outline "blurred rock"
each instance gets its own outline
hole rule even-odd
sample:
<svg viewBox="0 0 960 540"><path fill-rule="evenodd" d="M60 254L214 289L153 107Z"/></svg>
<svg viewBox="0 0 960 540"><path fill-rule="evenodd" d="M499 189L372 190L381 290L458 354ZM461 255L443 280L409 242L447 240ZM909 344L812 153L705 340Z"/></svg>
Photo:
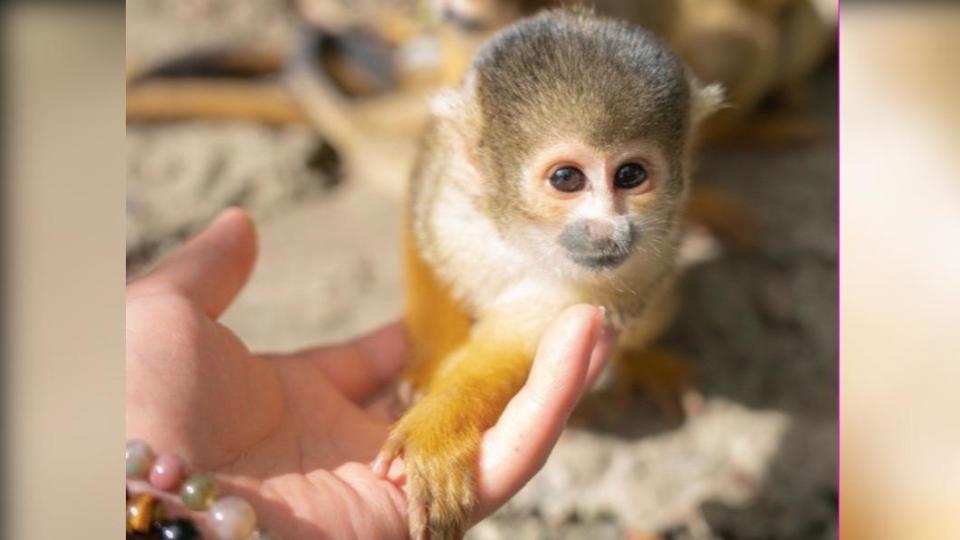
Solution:
<svg viewBox="0 0 960 540"><path fill-rule="evenodd" d="M286 0L138 0L126 4L126 41L128 62L139 66L146 65L199 49L214 48L231 45L255 45L263 47L291 47L295 20L288 11Z"/></svg>
<svg viewBox="0 0 960 540"><path fill-rule="evenodd" d="M559 524L569 522L592 523L613 515L621 528L639 531L660 531L695 518L703 501L720 501L732 505L741 505L760 490L790 421L784 414L773 411L757 412L724 400L711 400L701 414L691 419L680 429L644 437L626 439L579 429L568 429L543 469L501 512L506 515L527 515L536 512L548 523Z"/></svg>
<svg viewBox="0 0 960 540"><path fill-rule="evenodd" d="M259 224L260 238L260 256L253 276L235 303L224 315L223 321L238 333L252 349L273 351L298 349L319 343L343 340L374 329L400 316L402 297L400 262L400 215L398 201L363 186L348 185L324 198L295 207Z"/></svg>
<svg viewBox="0 0 960 540"><path fill-rule="evenodd" d="M127 213L127 252L128 272L133 274L172 245L190 235L227 206L240 206L249 210L255 217L264 218L322 194L337 182L337 170L323 172L315 158L325 146L312 131L304 128L277 129L249 124L183 123L160 126L129 126L127 134L128 174Z"/></svg>

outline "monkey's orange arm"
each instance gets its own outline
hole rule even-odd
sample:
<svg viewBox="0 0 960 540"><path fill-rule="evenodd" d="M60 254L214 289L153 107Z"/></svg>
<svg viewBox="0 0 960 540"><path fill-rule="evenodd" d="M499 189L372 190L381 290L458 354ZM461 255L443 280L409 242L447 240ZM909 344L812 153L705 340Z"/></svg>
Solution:
<svg viewBox="0 0 960 540"><path fill-rule="evenodd" d="M466 341L471 325L470 317L453 297L448 289L439 282L433 272L422 259L413 242L412 235L407 225L404 241L406 265L406 285L407 295L406 320L413 344L414 359L406 375L417 391L423 391L430 382L443 361L454 350Z"/></svg>
<svg viewBox="0 0 960 540"><path fill-rule="evenodd" d="M506 406L527 379L534 352L528 337L522 337L501 313L496 317L478 323L467 342L453 353L435 374L423 397L394 427L375 465L377 471L383 475L394 458L402 455L407 485L411 536L417 539L425 528L431 532L430 538L460 538L467 527L476 502L476 471L482 434L495 423Z"/></svg>

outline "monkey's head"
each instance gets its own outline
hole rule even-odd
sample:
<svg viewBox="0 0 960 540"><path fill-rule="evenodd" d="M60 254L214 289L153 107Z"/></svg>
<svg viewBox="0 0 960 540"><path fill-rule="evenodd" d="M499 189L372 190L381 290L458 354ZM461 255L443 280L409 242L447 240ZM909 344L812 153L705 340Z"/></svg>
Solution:
<svg viewBox="0 0 960 540"><path fill-rule="evenodd" d="M550 11L512 26L499 33L480 50L461 88L435 101L435 112L460 134L469 163L482 181L464 187L486 210L503 238L554 269L582 275L617 269L633 258L670 256L678 237L679 217L688 182L687 159L695 123L718 104L720 88L701 89L675 54L650 34L636 27L578 12Z"/></svg>

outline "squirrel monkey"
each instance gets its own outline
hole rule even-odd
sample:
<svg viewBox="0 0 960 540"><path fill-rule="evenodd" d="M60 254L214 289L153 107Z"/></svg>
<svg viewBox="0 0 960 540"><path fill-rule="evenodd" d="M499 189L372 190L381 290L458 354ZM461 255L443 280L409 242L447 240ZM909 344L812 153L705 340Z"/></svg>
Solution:
<svg viewBox="0 0 960 540"><path fill-rule="evenodd" d="M637 348L669 320L683 206L689 183L689 162L695 126L720 102L720 87L699 85L678 57L656 38L637 27L582 12L548 11L503 30L482 47L459 87L437 96L412 177L407 221L408 323L414 343L415 363L407 376L417 400L395 425L373 467L384 476L396 457L403 456L412 538L460 538L467 527L475 500L475 475L482 432L495 423L503 409L525 381L542 331L561 309L578 302L604 306L608 321L621 328L620 348Z"/></svg>

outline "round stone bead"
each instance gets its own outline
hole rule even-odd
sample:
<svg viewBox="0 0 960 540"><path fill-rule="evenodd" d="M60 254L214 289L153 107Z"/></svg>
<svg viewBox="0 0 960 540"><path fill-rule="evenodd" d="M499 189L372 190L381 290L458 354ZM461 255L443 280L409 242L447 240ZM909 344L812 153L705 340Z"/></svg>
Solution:
<svg viewBox="0 0 960 540"><path fill-rule="evenodd" d="M257 529L249 538L249 540L280 540L280 537L275 532L265 529Z"/></svg>
<svg viewBox="0 0 960 540"><path fill-rule="evenodd" d="M149 473L148 478L151 484L159 489L166 491L172 491L178 488L184 479L185 475L185 466L182 460L174 454L161 454L154 461Z"/></svg>
<svg viewBox="0 0 960 540"><path fill-rule="evenodd" d="M127 530L136 532L145 533L150 531L153 523L165 519L165 513L164 508L156 496L149 493L145 493L135 496L127 502L126 511L126 516Z"/></svg>
<svg viewBox="0 0 960 540"><path fill-rule="evenodd" d="M213 523L213 527L220 539L227 540L248 540L256 526L256 517L254 509L248 502L241 498L233 496L226 496L216 501L211 507L209 511Z"/></svg>
<svg viewBox="0 0 960 540"><path fill-rule="evenodd" d="M153 462L155 456L153 450L143 441L134 439L127 442L125 452L126 474L127 478L140 479L145 478Z"/></svg>
<svg viewBox="0 0 960 540"><path fill-rule="evenodd" d="M187 519L182 518L161 523L158 525L159 538L163 540L199 540L201 537L198 530L192 522Z"/></svg>
<svg viewBox="0 0 960 540"><path fill-rule="evenodd" d="M216 498L218 491L214 482L211 477L203 474L194 474L185 480L182 485L180 491L180 496L182 501L186 507L192 510L204 510L210 507L210 506Z"/></svg>

